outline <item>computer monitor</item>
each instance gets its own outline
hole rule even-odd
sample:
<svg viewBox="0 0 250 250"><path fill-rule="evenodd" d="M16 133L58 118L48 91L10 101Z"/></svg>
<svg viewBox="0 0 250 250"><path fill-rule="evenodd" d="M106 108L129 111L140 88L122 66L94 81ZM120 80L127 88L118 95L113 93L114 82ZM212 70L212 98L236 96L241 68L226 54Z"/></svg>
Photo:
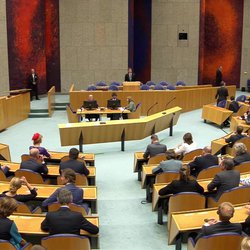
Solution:
<svg viewBox="0 0 250 250"><path fill-rule="evenodd" d="M86 109L90 110L98 108L97 101L95 100L91 101L84 101L83 103L83 107Z"/></svg>
<svg viewBox="0 0 250 250"><path fill-rule="evenodd" d="M117 100L108 100L107 107L114 110L117 109L119 108L117 107L121 107L120 100L116 99Z"/></svg>

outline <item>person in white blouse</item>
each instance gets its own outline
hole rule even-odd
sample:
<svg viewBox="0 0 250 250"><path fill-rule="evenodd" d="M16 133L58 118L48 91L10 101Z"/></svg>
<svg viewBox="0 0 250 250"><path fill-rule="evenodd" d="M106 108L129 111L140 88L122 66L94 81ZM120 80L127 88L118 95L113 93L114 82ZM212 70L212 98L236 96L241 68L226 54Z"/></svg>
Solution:
<svg viewBox="0 0 250 250"><path fill-rule="evenodd" d="M186 133L185 135L184 133L183 139L183 143L182 143L176 147L174 151L175 151L176 154L180 155L184 155L189 152L194 150L197 149L197 145L196 142L193 141L192 134L190 133Z"/></svg>

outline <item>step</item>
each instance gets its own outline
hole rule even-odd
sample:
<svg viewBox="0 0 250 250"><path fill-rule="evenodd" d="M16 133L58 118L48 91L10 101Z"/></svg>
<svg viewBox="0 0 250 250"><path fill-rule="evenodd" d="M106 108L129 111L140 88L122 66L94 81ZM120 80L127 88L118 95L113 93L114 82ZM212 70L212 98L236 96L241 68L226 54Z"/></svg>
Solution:
<svg viewBox="0 0 250 250"><path fill-rule="evenodd" d="M32 109L31 108L30 113L34 114L35 113L48 113L48 109Z"/></svg>
<svg viewBox="0 0 250 250"><path fill-rule="evenodd" d="M54 110L59 111L65 111L66 110L66 106L62 106L58 107L56 106L55 105Z"/></svg>
<svg viewBox="0 0 250 250"><path fill-rule="evenodd" d="M49 114L47 113L31 113L33 114L29 114L29 118L45 118L49 117Z"/></svg>

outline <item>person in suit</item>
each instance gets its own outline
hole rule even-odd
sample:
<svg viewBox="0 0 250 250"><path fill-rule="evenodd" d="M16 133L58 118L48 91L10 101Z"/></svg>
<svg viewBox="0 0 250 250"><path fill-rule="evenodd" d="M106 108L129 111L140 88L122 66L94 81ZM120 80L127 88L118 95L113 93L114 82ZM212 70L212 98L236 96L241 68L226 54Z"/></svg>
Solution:
<svg viewBox="0 0 250 250"><path fill-rule="evenodd" d="M193 161L188 164L190 168L191 174L192 175L196 177L198 176L199 172L212 166L218 165L218 157L211 154L212 152L211 147L206 146L206 147L203 148L202 155L200 156L195 157Z"/></svg>
<svg viewBox="0 0 250 250"><path fill-rule="evenodd" d="M174 180L169 184L163 188L159 190L159 195L163 196L164 195L171 194L175 194L183 192L196 192L202 194L204 193L204 191L203 187L199 185L197 181L195 180L190 179L190 169L188 165L183 165L179 172L180 174L180 176L179 180Z"/></svg>
<svg viewBox="0 0 250 250"><path fill-rule="evenodd" d="M166 145L162 144L159 143L159 139L157 135L153 134L152 136L151 134L151 144L148 145L145 152L144 151L143 157L144 159L148 159L150 156L150 158L159 154L165 154L167 150L167 149Z"/></svg>
<svg viewBox="0 0 250 250"><path fill-rule="evenodd" d="M98 114L86 114L85 117L87 119L90 121L94 119L95 121L100 120L100 115ZM93 95L89 95L88 98L88 100L86 101L91 102L95 102L96 100L95 101ZM84 106L81 107L84 108ZM98 103L97 106L98 108Z"/></svg>
<svg viewBox="0 0 250 250"><path fill-rule="evenodd" d="M214 199L218 201L223 192L225 191L239 186L240 180L240 173L238 170L234 170L234 163L232 159L228 158L224 158L220 163L220 167L222 171L216 174L212 181L208 184L207 188L209 192L215 191L216 192L210 195L210 196L216 198Z"/></svg>
<svg viewBox="0 0 250 250"><path fill-rule="evenodd" d="M89 175L89 171L86 166L85 163L77 160L79 155L79 150L75 148L71 148L69 152L69 158L71 158L67 161L61 162L59 167L59 171L61 175L62 170L67 169L71 169L77 173L82 174L86 176Z"/></svg>
<svg viewBox="0 0 250 250"><path fill-rule="evenodd" d="M247 136L245 135L247 134L242 133L243 131L243 127L239 125L238 127L237 125L236 132L233 133L229 138L225 138L225 142L229 144L230 147L232 147L236 141L237 141Z"/></svg>
<svg viewBox="0 0 250 250"><path fill-rule="evenodd" d="M216 79L215 80L216 86L220 86L222 82L223 75L222 74L222 70L223 70L222 66L218 66L220 67L216 70Z"/></svg>
<svg viewBox="0 0 250 250"><path fill-rule="evenodd" d="M235 165L235 166L240 164L241 163L248 161L250 161L250 154L247 149L246 145L243 143L235 143L233 147L235 154L235 156L233 160Z"/></svg>
<svg viewBox="0 0 250 250"><path fill-rule="evenodd" d="M44 163L44 158L39 154L39 150L37 148L33 148L31 149L30 150L30 159L29 159L26 161L21 162L20 169L24 169L31 170L31 171L46 175L48 173L48 169L45 162ZM41 162L42 160L42 164Z"/></svg>
<svg viewBox="0 0 250 250"><path fill-rule="evenodd" d="M111 119L109 120L119 120L120 118L120 114L107 114L107 117ZM110 100L115 101L117 101L119 103L119 107L121 106L121 102L120 101L117 97L117 94L116 93L112 93L112 96ZM108 105L108 101L107 103L107 107L113 109L113 107L109 107Z"/></svg>
<svg viewBox="0 0 250 250"><path fill-rule="evenodd" d="M18 205L17 201L15 199L7 197L5 197L0 199L0 239L10 241L10 242L17 250L21 250L22 248L26 243L26 242L19 233L16 225L14 221L9 219L8 217L17 209Z"/></svg>
<svg viewBox="0 0 250 250"><path fill-rule="evenodd" d="M52 212L47 213L45 218L41 224L41 229L44 231L48 231L50 235L59 234L75 234L80 235L80 229L84 230L92 234L97 234L99 231L98 227L94 225L84 218L82 214L78 212L71 211L68 204L72 203L73 199L72 193L68 189L62 188L56 197L61 206L58 211Z"/></svg>
<svg viewBox="0 0 250 250"><path fill-rule="evenodd" d="M134 81L136 81L135 74L133 72L132 68L128 68L128 72L125 76L125 81L129 82Z"/></svg>
<svg viewBox="0 0 250 250"><path fill-rule="evenodd" d="M228 90L226 87L226 83L224 82L222 82L221 85L221 87L217 89L216 96L215 94L215 99L217 99L217 105L218 107L218 103L223 100L227 100L228 95L229 97Z"/></svg>
<svg viewBox="0 0 250 250"><path fill-rule="evenodd" d="M231 223L230 220L233 217L234 213L234 208L232 204L228 202L224 202L219 205L217 212L218 216L219 216L219 220L217 220L213 218L209 219L203 226L200 232L197 236L195 240L197 242L201 237L221 233L226 233L230 232L235 233L242 234L242 227L240 223Z"/></svg>
<svg viewBox="0 0 250 250"><path fill-rule="evenodd" d="M73 203L81 205L83 204L83 189L79 188L76 186L75 185L76 176L74 171L71 169L63 169L61 175L61 179L64 186L65 187L57 188L55 192L51 194L51 196L42 202L42 207L45 208L50 204L57 201L57 198L58 194L62 188L65 188L71 192L73 196ZM86 210L88 209L84 206L86 209Z"/></svg>
<svg viewBox="0 0 250 250"><path fill-rule="evenodd" d="M30 150L33 148L37 148L39 150L39 154L43 156L45 158L50 158L50 154L48 153L47 149L41 146L43 136L39 133L35 133L32 138L33 144L33 145L29 147L29 151Z"/></svg>
<svg viewBox="0 0 250 250"><path fill-rule="evenodd" d="M234 100L236 99L234 98L236 97L232 96L230 98L231 103L230 101L229 108L227 108L231 111L234 111L232 112L237 113L240 107L238 102Z"/></svg>
<svg viewBox="0 0 250 250"><path fill-rule="evenodd" d="M38 96L38 80L39 80L38 76L35 71L35 69L31 69L31 73L28 78L29 87L31 90L30 94L31 92L30 98L31 96L31 102L33 98L34 95L36 99L36 100L40 100Z"/></svg>
<svg viewBox="0 0 250 250"><path fill-rule="evenodd" d="M157 167L152 170L152 173L155 174L161 173L163 172L174 171L179 172L182 167L182 161L176 159L177 157L177 156L174 151L175 150L169 150L166 152L166 156L167 160L166 161L162 161Z"/></svg>
<svg viewBox="0 0 250 250"><path fill-rule="evenodd" d="M193 141L192 134L190 133L186 133L185 135L184 133L183 139L183 143L182 143L175 148L175 152L177 155L181 155L182 156L189 152L194 150L197 149L197 145L196 142Z"/></svg>

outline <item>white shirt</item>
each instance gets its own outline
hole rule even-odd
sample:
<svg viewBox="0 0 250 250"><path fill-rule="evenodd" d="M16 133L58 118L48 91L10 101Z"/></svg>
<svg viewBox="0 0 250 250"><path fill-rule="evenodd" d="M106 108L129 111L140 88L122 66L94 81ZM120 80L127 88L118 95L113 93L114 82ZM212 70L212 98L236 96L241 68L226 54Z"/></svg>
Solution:
<svg viewBox="0 0 250 250"><path fill-rule="evenodd" d="M183 143L176 148L175 151L176 154L180 154L183 153L184 155L189 152L194 150L197 149L197 145L194 141L192 144Z"/></svg>

